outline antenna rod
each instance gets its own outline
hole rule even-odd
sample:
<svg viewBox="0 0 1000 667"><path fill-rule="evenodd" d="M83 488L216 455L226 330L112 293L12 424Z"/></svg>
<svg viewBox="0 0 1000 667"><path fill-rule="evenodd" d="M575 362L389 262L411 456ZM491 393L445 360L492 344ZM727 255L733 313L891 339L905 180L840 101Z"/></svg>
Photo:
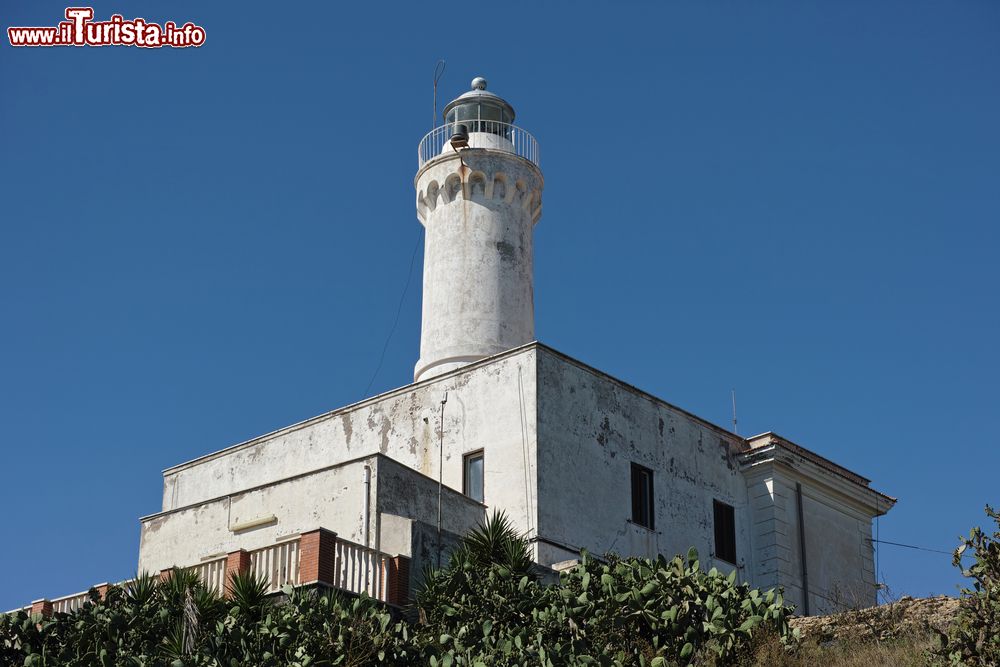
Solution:
<svg viewBox="0 0 1000 667"><path fill-rule="evenodd" d="M437 119L437 89L438 83L444 72L446 65L445 59L439 59L435 67L433 81L433 112L431 129L433 130L436 125Z"/></svg>
<svg viewBox="0 0 1000 667"><path fill-rule="evenodd" d="M732 403L732 412L733 432L738 435L737 424L736 395L735 389L731 389Z"/></svg>

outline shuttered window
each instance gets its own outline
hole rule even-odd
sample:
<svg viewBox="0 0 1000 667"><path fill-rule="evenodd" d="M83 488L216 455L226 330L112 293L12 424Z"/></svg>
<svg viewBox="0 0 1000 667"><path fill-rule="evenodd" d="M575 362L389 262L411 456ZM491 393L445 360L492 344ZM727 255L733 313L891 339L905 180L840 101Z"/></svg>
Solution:
<svg viewBox="0 0 1000 667"><path fill-rule="evenodd" d="M716 500L713 501L714 509L715 557L736 565L736 540L734 507Z"/></svg>
<svg viewBox="0 0 1000 667"><path fill-rule="evenodd" d="M654 504L653 471L632 462L631 467L632 515L632 522L650 529L654 529Z"/></svg>

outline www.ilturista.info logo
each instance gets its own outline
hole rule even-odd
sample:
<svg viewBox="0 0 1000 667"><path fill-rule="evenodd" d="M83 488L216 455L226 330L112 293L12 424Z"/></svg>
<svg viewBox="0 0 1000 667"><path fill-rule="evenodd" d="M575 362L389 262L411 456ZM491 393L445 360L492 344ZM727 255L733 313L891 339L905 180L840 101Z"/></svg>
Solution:
<svg viewBox="0 0 1000 667"><path fill-rule="evenodd" d="M92 7L70 7L65 10L66 21L60 21L57 27L11 27L7 29L10 45L17 47L85 46L134 46L146 48L172 47L177 48L202 46L206 38L205 29L190 22L178 27L175 22L169 21L161 25L147 22L142 18L126 20L119 14L112 15L108 21L93 21L94 12Z"/></svg>

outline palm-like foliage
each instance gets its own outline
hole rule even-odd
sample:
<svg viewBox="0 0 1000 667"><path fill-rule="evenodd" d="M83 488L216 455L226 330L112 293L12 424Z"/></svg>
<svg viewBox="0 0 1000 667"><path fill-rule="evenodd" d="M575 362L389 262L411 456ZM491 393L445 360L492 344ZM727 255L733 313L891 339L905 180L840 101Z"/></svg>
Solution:
<svg viewBox="0 0 1000 667"><path fill-rule="evenodd" d="M196 571L192 569L178 569L171 570L170 576L160 584L160 589L164 596L170 599L180 601L184 599L189 591L202 586L201 582Z"/></svg>
<svg viewBox="0 0 1000 667"><path fill-rule="evenodd" d="M588 665L658 667L685 663L711 652L717 665L730 665L753 644L749 640L762 631L776 632L789 640L785 609L779 594L754 591L717 572L702 572L696 557L651 560L614 558L599 562L582 553L580 566L563 574L558 585L545 586L534 576L528 543L502 514L495 514L461 542L442 571L430 572L418 596L419 622L395 621L380 603L366 596L285 589L286 603L273 604L263 580L239 574L228 581L231 598L222 600L189 573L177 570L168 582L146 574L69 614L57 614L40 622L24 613L0 616L0 665L227 667L414 666L538 665L548 667Z"/></svg>
<svg viewBox="0 0 1000 667"><path fill-rule="evenodd" d="M489 518L464 537L458 546L451 552L447 565L439 571L427 566L423 575L423 585L417 593L418 605L426 615L428 609L438 609L444 601L460 599L474 593L484 578L491 575L516 582L525 577L534 582L531 557L526 539L517 533L503 512L494 512Z"/></svg>
<svg viewBox="0 0 1000 667"><path fill-rule="evenodd" d="M266 580L251 573L232 573L229 579L230 596L235 606L229 613L253 620L259 620L272 602L269 596L268 585Z"/></svg>
<svg viewBox="0 0 1000 667"><path fill-rule="evenodd" d="M494 512L486 521L471 532L463 540L461 546L455 556L466 559L473 567L481 569L492 566L499 566L512 576L518 577L527 576L533 577L531 570L533 562L527 540L515 530L504 512Z"/></svg>
<svg viewBox="0 0 1000 667"><path fill-rule="evenodd" d="M159 580L156 576L147 572L143 572L136 575L136 577L124 585L124 594L129 603L140 608L154 601L158 591L159 584Z"/></svg>

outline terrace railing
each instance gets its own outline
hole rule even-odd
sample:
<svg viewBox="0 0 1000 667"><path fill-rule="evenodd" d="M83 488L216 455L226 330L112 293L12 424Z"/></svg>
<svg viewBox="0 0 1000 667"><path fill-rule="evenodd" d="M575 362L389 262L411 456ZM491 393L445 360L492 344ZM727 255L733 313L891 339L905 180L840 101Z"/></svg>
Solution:
<svg viewBox="0 0 1000 667"><path fill-rule="evenodd" d="M250 570L255 576L264 578L268 586L268 592L278 592L287 584L292 586L299 584L299 543L297 539L280 543L250 552L251 565Z"/></svg>
<svg viewBox="0 0 1000 667"><path fill-rule="evenodd" d="M418 167L423 167L427 162L440 155L453 152L449 142L458 124L465 124L469 133L468 146L472 148L485 148L514 154L540 167L540 153L538 143L532 134L517 126L499 121L483 120L469 120L447 124L437 127L423 137L418 146Z"/></svg>
<svg viewBox="0 0 1000 667"><path fill-rule="evenodd" d="M220 595L225 591L227 558L224 556L219 558L201 563L188 569L197 573L200 580L206 587L215 591Z"/></svg>
<svg viewBox="0 0 1000 667"><path fill-rule="evenodd" d="M82 607L84 603L89 600L89 591L83 592L56 598L51 601L53 612L70 613Z"/></svg>
<svg viewBox="0 0 1000 667"><path fill-rule="evenodd" d="M312 571L318 569L332 573L332 582L322 578L321 583L358 595L365 594L377 600L391 604L404 604L409 574L400 574L400 559L407 561L404 556L392 557L375 549L339 538L333 533L321 529L307 534L313 535L320 533L330 540L322 550L327 560L325 564L312 562ZM249 555L249 572L264 579L269 593L280 592L285 585L298 586L301 582L300 572L304 555L301 546L301 538L297 537L249 552L235 552L190 566L184 569L195 572L204 584L222 594L226 594L227 575L230 559L240 553L244 559ZM40 602L4 613L15 613L22 610L29 612L37 606L45 613L71 613L81 608L89 599L89 591L85 591ZM104 594L107 583L97 587L100 594ZM169 576L170 569L160 573L161 578ZM128 581L117 584L124 587Z"/></svg>
<svg viewBox="0 0 1000 667"><path fill-rule="evenodd" d="M338 538L335 549L336 557L333 583L336 587L355 594L367 593L371 597L381 601L386 601L386 592L384 583L386 566L389 557L385 554L364 546Z"/></svg>

